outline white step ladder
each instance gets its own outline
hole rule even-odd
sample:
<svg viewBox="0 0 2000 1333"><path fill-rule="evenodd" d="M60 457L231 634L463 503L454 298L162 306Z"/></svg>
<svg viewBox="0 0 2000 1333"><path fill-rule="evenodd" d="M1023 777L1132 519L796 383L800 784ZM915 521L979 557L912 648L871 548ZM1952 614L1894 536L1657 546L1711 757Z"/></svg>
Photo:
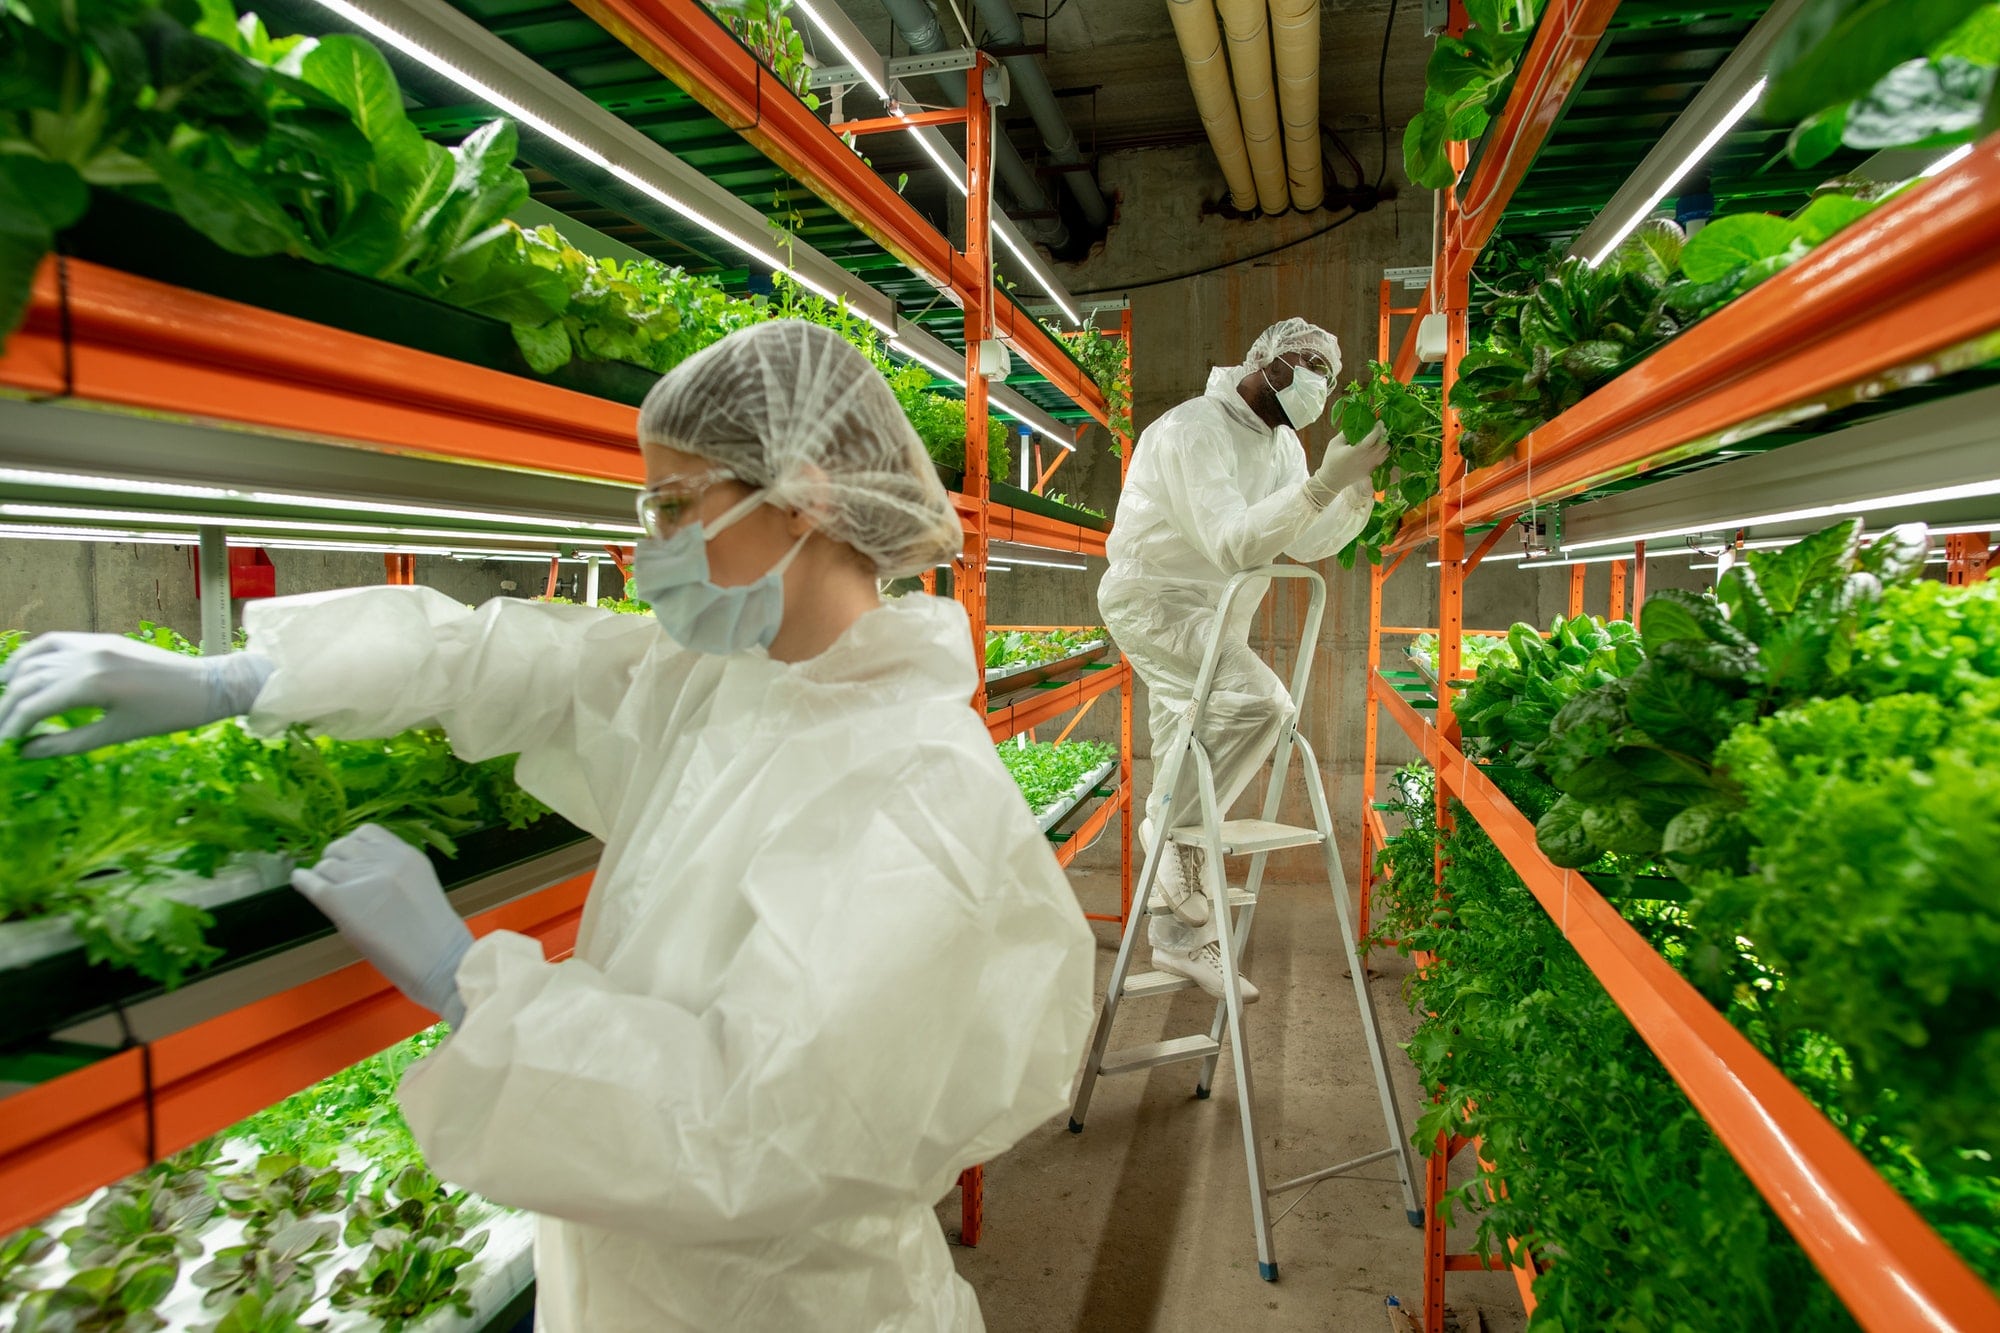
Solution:
<svg viewBox="0 0 2000 1333"><path fill-rule="evenodd" d="M1382 1036L1355 941L1346 885L1316 755L1290 721L1274 742L1272 775L1260 819L1223 820L1217 806L1212 764L1198 737L1207 710L1223 632L1240 591L1259 580L1295 579L1308 583L1310 603L1291 687L1293 703L1304 700L1325 602L1325 581L1314 571L1297 565L1271 565L1233 576L1214 615L1191 714L1178 729L1170 754L1154 758L1160 768L1154 791L1178 794L1184 782L1197 782L1203 823L1172 828L1146 851L1142 872L1072 1107L1069 1130L1081 1134L1096 1079L1183 1061L1203 1061L1194 1096L1208 1098L1226 1030L1232 1060L1249 1176L1260 1277L1276 1281L1270 1199L1388 1158L1395 1160L1411 1226L1422 1227L1424 1217L1415 1191L1410 1142L1402 1124L1384 1053ZM1253 1109L1253 1084L1237 975L1270 852L1313 845L1321 847L1390 1146L1277 1184L1266 1185ZM1170 843L1205 848L1204 879L1218 933L1226 996L1218 1002L1210 1031L1108 1052L1110 1034L1121 1002L1191 989L1196 983L1169 972L1129 970L1144 921L1169 909L1151 901L1161 852ZM1277 822L1291 752L1298 749L1315 827L1286 826ZM1251 864L1242 890L1228 888L1224 856L1249 856ZM1171 799L1155 803L1162 812L1171 808Z"/></svg>

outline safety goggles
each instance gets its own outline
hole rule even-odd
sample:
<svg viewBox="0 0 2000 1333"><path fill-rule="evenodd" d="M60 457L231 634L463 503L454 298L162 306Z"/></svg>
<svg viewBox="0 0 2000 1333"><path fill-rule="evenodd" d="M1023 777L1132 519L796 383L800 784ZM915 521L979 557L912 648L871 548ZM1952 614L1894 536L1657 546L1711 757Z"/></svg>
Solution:
<svg viewBox="0 0 2000 1333"><path fill-rule="evenodd" d="M719 483L736 479L733 473L719 468L691 474L664 478L648 488L637 497L637 510L642 530L650 539L662 539L682 526L697 511L706 492Z"/></svg>

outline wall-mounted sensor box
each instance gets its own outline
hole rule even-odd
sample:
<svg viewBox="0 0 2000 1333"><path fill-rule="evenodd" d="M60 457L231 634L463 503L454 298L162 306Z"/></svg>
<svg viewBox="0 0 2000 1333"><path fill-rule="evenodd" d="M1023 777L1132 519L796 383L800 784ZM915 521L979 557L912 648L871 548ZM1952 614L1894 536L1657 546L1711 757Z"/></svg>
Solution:
<svg viewBox="0 0 2000 1333"><path fill-rule="evenodd" d="M1426 315L1420 320L1417 331L1416 348L1417 358L1423 362L1441 362L1445 359L1448 343L1448 324L1446 315L1440 312Z"/></svg>
<svg viewBox="0 0 2000 1333"><path fill-rule="evenodd" d="M979 373L986 378L1004 380L1011 372L1011 353L1005 344L998 340L988 339L979 343Z"/></svg>

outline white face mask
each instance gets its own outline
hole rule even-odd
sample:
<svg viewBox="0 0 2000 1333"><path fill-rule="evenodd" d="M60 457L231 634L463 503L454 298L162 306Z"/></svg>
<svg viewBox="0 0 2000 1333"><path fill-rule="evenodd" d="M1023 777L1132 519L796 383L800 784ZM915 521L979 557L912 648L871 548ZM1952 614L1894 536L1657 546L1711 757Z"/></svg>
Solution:
<svg viewBox="0 0 2000 1333"><path fill-rule="evenodd" d="M1291 381L1286 387L1275 390L1275 395L1293 429L1304 429L1318 421L1327 404L1330 388L1327 378L1305 367L1295 367Z"/></svg>

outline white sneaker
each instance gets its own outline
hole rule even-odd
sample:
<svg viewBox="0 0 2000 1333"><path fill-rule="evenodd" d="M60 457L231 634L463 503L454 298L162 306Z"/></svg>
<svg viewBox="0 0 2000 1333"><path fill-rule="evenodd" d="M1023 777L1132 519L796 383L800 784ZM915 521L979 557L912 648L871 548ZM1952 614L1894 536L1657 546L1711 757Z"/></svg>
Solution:
<svg viewBox="0 0 2000 1333"><path fill-rule="evenodd" d="M1192 980L1205 992L1217 999L1223 998L1224 975L1220 955L1219 941L1210 941L1190 952L1173 951L1157 948L1152 951L1153 968ZM1240 998L1246 1004L1257 1002L1260 992L1249 979L1239 974L1237 978Z"/></svg>
<svg viewBox="0 0 2000 1333"><path fill-rule="evenodd" d="M1165 891L1164 901L1175 917L1189 926L1203 926L1210 920L1211 909L1205 883L1205 857L1202 848L1174 844L1178 873L1173 878L1172 887ZM1175 863L1170 862L1162 867L1163 872Z"/></svg>
<svg viewBox="0 0 2000 1333"><path fill-rule="evenodd" d="M1161 907L1189 926L1205 925L1210 918L1210 905L1203 883L1203 855L1200 849L1170 843L1160 851L1164 857L1155 880L1155 905L1148 910L1157 915L1163 914Z"/></svg>

